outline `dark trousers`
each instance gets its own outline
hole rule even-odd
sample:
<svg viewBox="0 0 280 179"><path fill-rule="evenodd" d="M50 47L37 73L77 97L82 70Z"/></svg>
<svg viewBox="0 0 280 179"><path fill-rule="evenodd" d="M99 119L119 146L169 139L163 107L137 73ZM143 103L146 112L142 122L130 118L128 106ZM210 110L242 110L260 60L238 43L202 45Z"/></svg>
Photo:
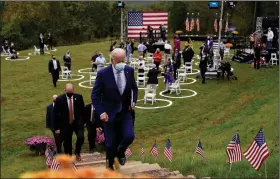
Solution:
<svg viewBox="0 0 280 179"><path fill-rule="evenodd" d="M207 67L201 67L200 70L201 76L203 81L201 82L204 83L205 83L205 74L207 70Z"/></svg>
<svg viewBox="0 0 280 179"><path fill-rule="evenodd" d="M174 71L173 76L175 80L177 80L178 74L178 70L177 72L178 67L176 66L175 65L173 69Z"/></svg>
<svg viewBox="0 0 280 179"><path fill-rule="evenodd" d="M52 40L49 40L49 49L52 50Z"/></svg>
<svg viewBox="0 0 280 179"><path fill-rule="evenodd" d="M50 74L52 74L52 78L54 87L56 87L56 84L59 78L59 71L57 70L55 71L54 71Z"/></svg>
<svg viewBox="0 0 280 179"><path fill-rule="evenodd" d="M44 44L40 44L40 54L44 54Z"/></svg>
<svg viewBox="0 0 280 179"><path fill-rule="evenodd" d="M159 68L160 62L154 62L154 64L155 64L158 71L159 71Z"/></svg>
<svg viewBox="0 0 280 179"><path fill-rule="evenodd" d="M256 57L254 60L254 67L255 69L259 69L260 67L260 57Z"/></svg>
<svg viewBox="0 0 280 179"><path fill-rule="evenodd" d="M92 71L93 73L96 69L97 71L97 65L96 64L92 64Z"/></svg>
<svg viewBox="0 0 280 179"><path fill-rule="evenodd" d="M114 160L115 156L121 158L125 157L125 152L128 146L133 142L134 138L134 126L133 128L134 122L133 115L131 111L127 111L125 112L121 112L117 114L113 121L104 123L105 147L106 145L106 157L108 160L110 169L111 168L113 168Z"/></svg>
<svg viewBox="0 0 280 179"><path fill-rule="evenodd" d="M80 154L82 145L83 145L84 141L84 128L78 128L75 124L75 119L72 125L68 124L67 123L65 127L64 125L64 129L60 132L62 132L63 140L64 153L67 154L72 155L72 137L74 131L77 137L75 152L75 154Z"/></svg>
<svg viewBox="0 0 280 179"><path fill-rule="evenodd" d="M53 134L55 140L57 152L58 154L62 153L62 140L60 134L56 134L54 130L51 130Z"/></svg>
<svg viewBox="0 0 280 179"><path fill-rule="evenodd" d="M71 62L65 62L64 65L69 69L67 70L71 70Z"/></svg>
<svg viewBox="0 0 280 179"><path fill-rule="evenodd" d="M96 124L89 121L88 120L87 125L88 136L89 148L90 150L95 148L96 131Z"/></svg>

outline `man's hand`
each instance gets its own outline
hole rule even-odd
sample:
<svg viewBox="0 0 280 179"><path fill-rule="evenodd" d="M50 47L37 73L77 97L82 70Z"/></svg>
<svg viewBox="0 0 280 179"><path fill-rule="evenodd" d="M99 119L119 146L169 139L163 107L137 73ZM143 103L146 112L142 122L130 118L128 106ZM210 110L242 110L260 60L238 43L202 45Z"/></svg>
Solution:
<svg viewBox="0 0 280 179"><path fill-rule="evenodd" d="M96 131L100 133L103 131L101 127L97 128L96 127Z"/></svg>
<svg viewBox="0 0 280 179"><path fill-rule="evenodd" d="M60 134L60 130L56 130L55 132L56 134Z"/></svg>
<svg viewBox="0 0 280 179"><path fill-rule="evenodd" d="M100 118L103 122L107 122L108 120L108 116L106 112L104 112L100 117Z"/></svg>
<svg viewBox="0 0 280 179"><path fill-rule="evenodd" d="M129 110L134 110L136 108L133 106L129 106Z"/></svg>

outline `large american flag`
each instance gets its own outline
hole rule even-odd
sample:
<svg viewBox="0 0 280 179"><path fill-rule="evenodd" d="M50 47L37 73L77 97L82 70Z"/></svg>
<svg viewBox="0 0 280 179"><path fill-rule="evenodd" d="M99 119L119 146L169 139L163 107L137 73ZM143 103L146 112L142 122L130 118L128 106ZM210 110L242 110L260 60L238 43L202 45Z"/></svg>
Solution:
<svg viewBox="0 0 280 179"><path fill-rule="evenodd" d="M186 27L186 31L189 32L190 30L189 23L189 19L187 17L185 23Z"/></svg>
<svg viewBox="0 0 280 179"><path fill-rule="evenodd" d="M228 145L226 149L226 150L228 157L228 161L230 164L234 162L237 162L242 160L242 153L240 143L240 139L238 134L236 133L233 137L232 139Z"/></svg>
<svg viewBox="0 0 280 179"><path fill-rule="evenodd" d="M200 140L199 140L197 145L195 153L196 153L201 156L205 159L205 157L202 145Z"/></svg>
<svg viewBox="0 0 280 179"><path fill-rule="evenodd" d="M228 32L228 16L227 18L225 28L225 32Z"/></svg>
<svg viewBox="0 0 280 179"><path fill-rule="evenodd" d="M191 19L190 31L193 31L194 29L194 24L195 26L194 22L194 18Z"/></svg>
<svg viewBox="0 0 280 179"><path fill-rule="evenodd" d="M217 17L214 21L214 29L216 33L218 30L218 28Z"/></svg>
<svg viewBox="0 0 280 179"><path fill-rule="evenodd" d="M164 150L164 154L166 158L170 161L172 161L173 156L172 151L171 143L169 139L168 139L166 143L166 145Z"/></svg>
<svg viewBox="0 0 280 179"><path fill-rule="evenodd" d="M260 169L262 164L269 155L268 148L266 143L263 129L261 128L260 130L254 139L254 140L247 150L244 154L244 155L246 158L255 169L258 170Z"/></svg>
<svg viewBox="0 0 280 179"><path fill-rule="evenodd" d="M158 152L157 148L156 141L155 141L152 148L151 149L150 153L156 158L158 158Z"/></svg>
<svg viewBox="0 0 280 179"><path fill-rule="evenodd" d="M150 26L155 30L158 32L159 32L160 28L159 30L160 25L163 25L166 29L166 33L168 30L168 12L166 11L145 11L143 12L128 12L128 28L127 26L128 34L128 38L140 38L140 32L147 33L147 27Z"/></svg>
<svg viewBox="0 0 280 179"><path fill-rule="evenodd" d="M126 157L130 157L132 154L132 152L129 147L128 147L125 152Z"/></svg>
<svg viewBox="0 0 280 179"><path fill-rule="evenodd" d="M200 22L198 17L197 16L196 23L197 31L200 31Z"/></svg>

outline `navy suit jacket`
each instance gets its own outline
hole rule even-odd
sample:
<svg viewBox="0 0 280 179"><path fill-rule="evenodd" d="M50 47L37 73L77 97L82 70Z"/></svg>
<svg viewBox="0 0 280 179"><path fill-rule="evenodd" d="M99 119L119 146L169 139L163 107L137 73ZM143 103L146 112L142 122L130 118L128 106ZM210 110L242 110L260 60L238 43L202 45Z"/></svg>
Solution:
<svg viewBox="0 0 280 179"><path fill-rule="evenodd" d="M120 93L116 83L115 79L112 64L98 71L95 83L92 92L91 98L94 105L96 113L100 116L102 113L106 112L109 118L107 122L112 122L118 112L119 106L121 102L123 111L128 111L132 101L136 104L137 100L138 90L135 80L134 75L134 69L128 66L125 66L124 71L126 79L126 86L122 95ZM133 92L133 100L131 98Z"/></svg>
<svg viewBox="0 0 280 179"><path fill-rule="evenodd" d="M54 130L54 118L53 107L53 103L51 103L51 104L47 106L46 119L46 128L48 128L52 130Z"/></svg>

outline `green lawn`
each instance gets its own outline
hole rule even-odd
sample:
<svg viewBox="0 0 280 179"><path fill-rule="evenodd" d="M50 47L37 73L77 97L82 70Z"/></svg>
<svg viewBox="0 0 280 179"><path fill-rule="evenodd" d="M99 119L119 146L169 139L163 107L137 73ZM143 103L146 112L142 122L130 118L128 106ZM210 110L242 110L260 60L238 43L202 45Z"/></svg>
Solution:
<svg viewBox="0 0 280 179"><path fill-rule="evenodd" d="M244 157L241 163L234 163L230 173L225 149L237 129L240 135L242 150L245 151L257 133L262 124L264 127L267 144L272 155L267 160L267 172L269 178L279 177L278 170L278 137L278 94L279 74L278 68L255 70L246 64L233 63L233 69L239 80L229 83L226 79L218 84L214 81L207 81L207 85L202 85L200 80L193 84L180 86L181 88L195 90L198 94L193 98L175 99L164 98L158 95L165 87L161 78L156 98L172 100L173 104L167 108L149 110L137 109L135 128L136 138L131 148L133 153L132 160L140 159L140 145L144 145L146 154L145 162L158 162L161 166L180 171L186 175L193 174L198 177L207 176L215 177L258 178L263 178L265 173L264 166L257 173ZM51 102L52 94L62 94L65 82L59 82L58 87L54 89L47 67L50 55L43 56L32 56L30 60L13 62L5 60L5 57L1 57L1 87L2 92L1 125L1 165L2 177L18 177L22 172L46 169L45 156L34 156L24 144L25 139L32 136L39 135L52 136L51 132L45 128L45 118L46 106ZM109 42L102 43L88 43L76 46L58 47L58 51L53 53L62 63L62 56L69 48L73 56L72 69L72 74L78 74L78 70L82 68L91 68L90 59L93 52L99 48L108 59ZM78 87L78 83L89 79L89 74L82 74L86 77L82 80L73 82L76 92L82 94L86 103L90 103L91 89ZM201 140L206 155L208 159L206 163L202 161L201 157L196 155L191 166L191 162L198 139ZM164 157L163 153L165 142L167 138L171 140L174 158L172 163L168 162ZM156 138L159 152L159 160L155 161L148 152ZM26 55L34 49L21 51L19 55ZM193 43L197 54L201 43ZM83 148L84 153L88 150L87 138ZM155 106L167 105L167 102L159 101ZM138 98L142 99L144 90L140 89ZM149 104L144 105L142 100L136 105L149 107ZM191 95L190 91L182 91L182 95Z"/></svg>

